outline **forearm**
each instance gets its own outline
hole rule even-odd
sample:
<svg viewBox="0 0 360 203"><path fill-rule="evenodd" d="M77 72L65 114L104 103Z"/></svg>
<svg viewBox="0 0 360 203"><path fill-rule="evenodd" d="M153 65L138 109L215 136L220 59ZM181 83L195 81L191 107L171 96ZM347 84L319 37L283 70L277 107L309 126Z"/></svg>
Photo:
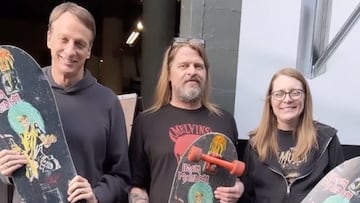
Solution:
<svg viewBox="0 0 360 203"><path fill-rule="evenodd" d="M149 200L148 195L146 191L146 190L136 187L133 187L130 191L129 196L129 203L149 203Z"/></svg>
<svg viewBox="0 0 360 203"><path fill-rule="evenodd" d="M126 177L114 177L110 175L105 175L102 177L102 181L98 182L96 187L94 188L93 189L95 195L100 203L111 202L126 202L128 198L130 184L129 183L129 179Z"/></svg>

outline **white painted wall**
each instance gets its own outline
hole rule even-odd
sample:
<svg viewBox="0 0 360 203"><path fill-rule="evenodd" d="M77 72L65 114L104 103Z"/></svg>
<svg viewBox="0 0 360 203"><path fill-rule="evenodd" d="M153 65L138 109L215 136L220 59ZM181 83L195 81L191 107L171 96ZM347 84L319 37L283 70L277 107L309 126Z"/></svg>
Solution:
<svg viewBox="0 0 360 203"><path fill-rule="evenodd" d="M235 116L238 127L240 139L247 139L249 131L258 125L263 105L263 100L267 87L272 75L279 69L283 67L295 67L300 16L301 1L275 0L243 0L240 30L239 50L235 104ZM328 62L326 73L313 79L308 79L313 97L315 119L333 126L338 129L338 134L342 144L360 145L360 21L358 21ZM333 6L330 33L330 41L334 36L354 9L359 4L360 0L333 0Z"/></svg>

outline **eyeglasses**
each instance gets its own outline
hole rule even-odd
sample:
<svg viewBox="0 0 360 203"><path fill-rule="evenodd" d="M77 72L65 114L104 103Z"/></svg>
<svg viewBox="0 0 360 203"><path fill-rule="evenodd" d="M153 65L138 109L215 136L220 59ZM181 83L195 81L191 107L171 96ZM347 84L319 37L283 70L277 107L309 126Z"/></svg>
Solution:
<svg viewBox="0 0 360 203"><path fill-rule="evenodd" d="M178 37L174 37L172 41L168 52L168 56L166 57L171 58L169 57L175 45L186 43L184 44L197 44L201 46L201 47L205 49L205 40L196 38L188 38Z"/></svg>
<svg viewBox="0 0 360 203"><path fill-rule="evenodd" d="M174 44L185 43L193 43L198 44L204 46L205 46L205 41L203 39L193 38L186 38L180 37L176 37L174 38L173 38L171 46L176 45Z"/></svg>
<svg viewBox="0 0 360 203"><path fill-rule="evenodd" d="M285 90L280 90L272 92L271 94L274 99L280 101L284 100L287 94L289 95L289 96L292 100L296 100L300 98L303 95L304 91L305 90L299 89L293 89L288 92L284 91Z"/></svg>

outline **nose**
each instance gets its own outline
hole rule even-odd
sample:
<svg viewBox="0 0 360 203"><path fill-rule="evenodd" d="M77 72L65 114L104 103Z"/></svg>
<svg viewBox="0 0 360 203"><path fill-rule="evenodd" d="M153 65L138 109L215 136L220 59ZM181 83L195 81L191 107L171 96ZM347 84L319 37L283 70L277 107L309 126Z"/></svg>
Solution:
<svg viewBox="0 0 360 203"><path fill-rule="evenodd" d="M194 64L190 64L188 69L187 70L189 75L194 75L196 72L196 68Z"/></svg>
<svg viewBox="0 0 360 203"><path fill-rule="evenodd" d="M293 100L290 95L290 93L285 93L285 98L284 96L283 102L287 102L285 103L289 102L293 101Z"/></svg>
<svg viewBox="0 0 360 203"><path fill-rule="evenodd" d="M74 55L76 53L75 50L75 46L73 42L68 42L70 43L67 43L64 50L67 55L70 56Z"/></svg>

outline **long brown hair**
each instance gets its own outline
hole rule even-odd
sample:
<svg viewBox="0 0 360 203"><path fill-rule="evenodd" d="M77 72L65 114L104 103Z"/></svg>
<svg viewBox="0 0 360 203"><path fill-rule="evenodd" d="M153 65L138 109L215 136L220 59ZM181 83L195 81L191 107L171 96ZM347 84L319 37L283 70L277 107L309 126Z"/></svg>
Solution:
<svg viewBox="0 0 360 203"><path fill-rule="evenodd" d="M202 105L206 107L212 113L219 115L221 115L221 111L219 110L218 106L210 101L210 86L209 63L205 51L204 45L193 41L193 40L189 39L189 40L181 42L173 42L166 50L164 54L161 71L156 88L153 100L153 105L147 111L157 111L162 107L170 103L171 99L172 91L171 85L168 79L169 75L170 69L171 64L176 54L181 47L188 47L196 51L202 59L204 63L206 70L206 78L204 91L202 93L201 99Z"/></svg>
<svg viewBox="0 0 360 203"><path fill-rule="evenodd" d="M294 160L299 160L307 156L312 149L317 146L316 131L313 119L313 111L312 98L309 86L303 75L294 68L283 68L274 74L271 80L267 90L266 96L261 119L258 127L250 133L250 144L257 150L260 160L263 161L268 157L272 155L276 155L279 149L277 138L278 133L277 124L277 119L273 111L271 104L271 94L273 90L273 82L278 76L283 75L294 78L302 83L305 96L303 113L301 113L297 127L293 133L297 136L294 155Z"/></svg>

